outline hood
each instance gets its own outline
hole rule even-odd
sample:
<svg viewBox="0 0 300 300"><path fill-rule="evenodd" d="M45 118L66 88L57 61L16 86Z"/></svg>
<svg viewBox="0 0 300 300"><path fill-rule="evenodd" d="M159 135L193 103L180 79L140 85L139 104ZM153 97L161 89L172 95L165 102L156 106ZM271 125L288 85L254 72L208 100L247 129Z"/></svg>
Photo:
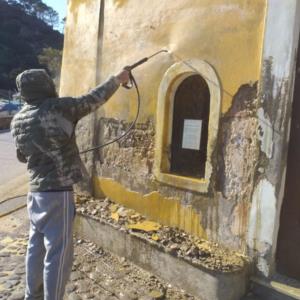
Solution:
<svg viewBox="0 0 300 300"><path fill-rule="evenodd" d="M45 98L50 98L57 97L57 92L56 94L55 86L53 81L44 69L31 69L31 70L27 70L18 75L16 79L16 84L19 92L22 99L28 103L34 102L36 100L41 100Z"/></svg>

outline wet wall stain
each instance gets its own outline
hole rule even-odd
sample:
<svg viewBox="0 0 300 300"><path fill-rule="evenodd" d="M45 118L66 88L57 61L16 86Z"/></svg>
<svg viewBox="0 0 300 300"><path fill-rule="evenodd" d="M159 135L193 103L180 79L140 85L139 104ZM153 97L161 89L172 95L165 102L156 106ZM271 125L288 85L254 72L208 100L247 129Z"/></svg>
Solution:
<svg viewBox="0 0 300 300"><path fill-rule="evenodd" d="M288 128L289 118L286 117L291 115L292 106L288 104L291 98L291 91L290 87L291 82L289 78L283 78L279 80L275 78L273 67L273 57L269 57L263 61L263 74L259 91L259 97L261 100L260 106L263 113L264 119L269 120L269 124L262 122L262 118L260 118L259 131L261 141L260 144L259 169L260 171L257 175L257 182L266 176L264 175L268 172L268 180L279 189L277 182L278 170L282 170L284 167L286 159L281 156L287 153L288 145L288 141L282 142ZM268 144L272 143L273 150L272 155L268 158L264 150L268 145L263 144ZM265 135L272 135L272 140L264 140ZM281 145L280 147L276 145Z"/></svg>
<svg viewBox="0 0 300 300"><path fill-rule="evenodd" d="M115 6L115 7L120 8L125 5L128 1L126 0L114 0L113 2Z"/></svg>
<svg viewBox="0 0 300 300"><path fill-rule="evenodd" d="M287 135L289 119L291 115L291 78L280 78L276 77L276 71L273 66L274 61L273 57L269 57L264 60L262 68L262 77L259 90L259 98L260 100L257 117L258 121L259 147L259 151L257 169L253 186L257 191L253 195L250 219L248 228L249 232L247 252L254 258L254 262L256 273L265 276L269 273L270 267L273 263L275 245L273 244L274 238L274 233L276 229L277 215L279 216L278 203L284 188L282 179L285 172L288 143ZM269 190L272 190L272 196L267 195Z"/></svg>

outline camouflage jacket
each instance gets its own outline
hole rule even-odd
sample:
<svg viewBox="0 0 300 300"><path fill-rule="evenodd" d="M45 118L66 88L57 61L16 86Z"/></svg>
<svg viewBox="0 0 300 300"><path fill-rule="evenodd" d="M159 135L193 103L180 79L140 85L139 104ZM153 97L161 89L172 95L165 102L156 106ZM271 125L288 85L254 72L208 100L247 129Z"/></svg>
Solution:
<svg viewBox="0 0 300 300"><path fill-rule="evenodd" d="M33 93L30 89L25 89L30 82L30 71L28 75L24 79L17 78L17 85L23 99L27 102L21 110L14 117L11 124L11 129L17 149L17 155L20 161L27 162L27 166L30 176L30 185L31 191L43 191L60 190L71 186L82 179L81 168L81 161L75 139L75 127L78 120L96 109L112 96L119 86L118 80L113 77L87 94L77 98L66 98L48 97L55 96L54 92L45 93L45 85L44 90L38 91L33 86L34 97L30 97ZM18 80L25 81L22 94L22 84ZM50 83L47 88L53 88ZM41 96L47 94L46 98Z"/></svg>

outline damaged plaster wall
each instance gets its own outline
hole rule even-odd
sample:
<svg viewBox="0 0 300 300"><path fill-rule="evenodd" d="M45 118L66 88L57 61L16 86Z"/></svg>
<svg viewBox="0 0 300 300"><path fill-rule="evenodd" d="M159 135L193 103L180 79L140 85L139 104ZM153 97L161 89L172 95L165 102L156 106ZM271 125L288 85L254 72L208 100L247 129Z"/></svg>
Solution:
<svg viewBox="0 0 300 300"><path fill-rule="evenodd" d="M253 84L258 78L260 70L260 60L265 8L265 1L256 1L243 5L238 1L228 1L220 6L215 0L208 4L205 0L197 3L187 0L173 3L147 1L144 13L134 14L134 1L130 0L106 5L105 11L103 48L101 60L103 64L102 74L105 78L117 64L125 64L141 56L141 51L148 53L154 52L163 47L173 50L174 55L163 55L134 71L139 84L142 97L142 110L138 125L125 141L111 145L101 151L95 162L97 178L95 186L105 189L106 196L112 196L116 202L137 192L140 196L137 201L141 201L142 197L154 194L161 201L155 201L150 197L157 207L149 206L148 217L155 216L157 221L173 224L192 233L200 233L204 237L240 251L246 252L247 246L246 238L252 194L254 190L255 172L259 155L259 145L257 111L257 84ZM209 193L199 193L157 182L153 175L155 128L156 123L155 119L158 87L165 71L180 58L185 59L195 58L204 59L211 63L217 72L224 89L222 103L222 116L220 122L219 139L213 154L213 172ZM110 140L123 133L128 126L135 113L134 93L121 90L105 107L105 116L99 113L95 131L99 131L97 145ZM138 41L139 47L133 49L129 54L119 50L119 44L132 36ZM126 39L117 25L120 20L128 25ZM183 28L191 33L185 36L184 42L175 38L182 33ZM146 12L153 9L154 17L149 18ZM177 11L182 18L177 17L176 26L173 19ZM163 215L160 211L167 208L171 210ZM207 45L208 36L214 47ZM202 16L203 21L199 24L197 16ZM239 50L233 47L234 43L239 43ZM139 27L132 26L132 19ZM117 195L121 183L123 187ZM112 54L108 49L114 49ZM252 63L248 64L251 56ZM196 43L197 47L190 47ZM128 205L132 204L128 198ZM167 201L170 205L164 206Z"/></svg>
<svg viewBox="0 0 300 300"><path fill-rule="evenodd" d="M144 112L142 119L127 141L110 146L101 153L100 159L95 162L97 175L104 178L110 178L130 190L145 195L154 191L172 201L180 198L180 205L191 208L198 216L207 238L248 254L255 258L257 269L263 276L269 276L274 268L274 261L281 203L283 195L286 156L288 143L290 115L293 86L293 72L295 52L298 42L300 13L299 4L294 0L288 1L270 0L268 5L261 77L257 83L244 82L234 91L230 101L226 100L226 108L220 121L219 142L216 148L211 188L208 194L195 193L158 183L154 180L152 172L155 129L155 121L151 117L153 108L151 104L148 114ZM123 132L129 126L124 116L131 111L127 107L116 119L102 118L98 125L102 130L100 141L109 140ZM117 109L114 103L107 109L108 115ZM170 63L170 59L165 57L161 71L166 69L165 64ZM153 96L144 89L143 93L148 101ZM145 75L141 75L142 83ZM156 89L151 86L151 91Z"/></svg>
<svg viewBox="0 0 300 300"><path fill-rule="evenodd" d="M154 152L154 126L153 121L149 119L146 123L137 123L134 129L127 137L112 145L103 149L100 160L103 162L99 171L100 175L105 177L116 176L117 171L119 175L116 180L122 180L123 174L125 173L135 175L130 182L130 186L137 186L138 183L141 184L140 189L145 185L143 182L150 179L152 173ZM102 137L101 141L110 141L122 135L129 128L130 124L125 121L119 121L115 119L107 118L102 118L99 124L100 136Z"/></svg>
<svg viewBox="0 0 300 300"><path fill-rule="evenodd" d="M273 243L273 235L275 226L276 208L276 202L275 189L273 185L265 179L261 179L258 184L253 195L252 205L250 213L249 227L248 236L255 236L255 239L250 240L248 245L251 249L255 249L259 254L257 258L257 268L260 270L268 270L267 259L266 261L267 255L270 255L269 250L270 245Z"/></svg>
<svg viewBox="0 0 300 300"><path fill-rule="evenodd" d="M264 276L270 276L275 270L275 257L281 207L285 183L285 175L291 113L296 52L298 45L300 22L300 2L295 0L288 1L270 0L267 13L265 38L264 43L263 64L259 94L260 104L257 113L259 122L260 146L259 164L257 170L257 180L253 197L249 223L248 238L247 236L249 250L255 258L258 273Z"/></svg>
<svg viewBox="0 0 300 300"><path fill-rule="evenodd" d="M246 238L251 200L254 189L255 173L259 151L257 111L257 84L250 83L259 80L266 1L226 1L221 5L216 1L196 1L188 0L171 2L151 1L142 2L143 10L136 14L134 0L110 2L105 6L104 21L102 67L103 78L109 75L112 70L134 61L144 55L165 48L172 51L171 55L163 55L158 57L134 71L142 97L142 107L138 125L130 136L128 141L109 146L100 153L100 158L95 162L97 175L95 186L98 194L104 188L107 196L113 195L113 200L117 202L137 192L140 196L137 201L154 192L160 201L152 201L159 207L149 206L149 216L155 215L159 221L176 224L180 228L192 233L199 232L205 237L235 249L245 251L247 247ZM154 144L156 129L157 92L165 71L177 61L194 58L203 59L215 68L223 88L219 140L212 155L213 169L211 186L208 193L200 193L157 182L152 174ZM121 133L127 128L135 113L135 93L121 90L105 106L105 116L99 113L95 131L100 130L98 143L110 140ZM137 47L130 46L130 53L122 51L128 40L137 40ZM127 32L125 37L118 23L126 24ZM163 215L158 211L167 208L171 210ZM195 229L194 222L198 222L202 230ZM167 201L175 205L164 206ZM120 183L124 188L120 190ZM128 198L128 205L132 204Z"/></svg>
<svg viewBox="0 0 300 300"><path fill-rule="evenodd" d="M258 127L258 121L256 117L257 103L257 83L252 85L248 84L241 86L237 93L233 98L233 103L229 111L222 118L220 135L219 140L219 165L218 163L219 170L217 175L218 181L218 190L221 192L222 196L219 200L220 205L219 210L220 222L219 235L223 240L224 244L228 240L237 248L242 248L245 253L245 249L246 234L248 225L248 218L255 179L255 173L259 155L259 149L257 129Z"/></svg>
<svg viewBox="0 0 300 300"><path fill-rule="evenodd" d="M94 186L99 192L98 183L104 178L108 187L108 193L113 193L120 184L124 187L114 201L133 193L139 194L138 201L145 196L149 202L149 209L167 223L238 250L245 250L250 207L256 176L255 170L259 156L259 145L257 109L257 84L251 84L259 79L266 1L256 0L251 1L227 0L220 5L219 1L196 1L192 0L172 1L149 0L141 2L137 12L135 0L105 2L105 6L100 14L100 0L88 1L70 0L67 27L61 90L61 95L77 95L93 87L98 78L103 79L127 65L162 48L172 50L174 55L165 55L158 57L134 71L139 85L142 98L142 107L139 122L127 139L82 158L90 172L87 176L89 181L92 173L98 182ZM157 91L164 73L174 62L193 58L202 59L210 63L216 70L223 88L219 139L213 154L213 170L211 186L208 193L198 193L159 183L154 179L153 172L154 148L157 101ZM90 145L98 145L122 134L129 125L135 114L135 92L120 89L96 116L82 121L78 126L77 133L80 148L85 149ZM99 15L103 28L99 34ZM95 20L95 26L91 26L90 20ZM102 73L97 76L98 66ZM131 41L136 41L134 48Z"/></svg>
<svg viewBox="0 0 300 300"><path fill-rule="evenodd" d="M257 84L246 84L241 86L234 98L232 108L222 117L217 159L214 159L213 169L216 170L220 166L217 173L215 170L213 186L217 185L217 189L212 189L209 194L197 194L158 183L153 177L152 168L154 160L154 125L152 120L148 120L146 123L138 124L128 138L120 142L105 148L101 154L101 158L97 165L97 173L104 178L111 178L134 191L145 194L157 191L168 198L180 199L183 206L192 206L197 214L201 216L201 225L204 229L208 238L233 248L246 250L246 235L248 224L248 218L255 177L255 170L259 154L258 123L256 116L257 96ZM116 119L102 118L98 125L102 142L108 141L124 133L129 124L123 121L117 121Z"/></svg>

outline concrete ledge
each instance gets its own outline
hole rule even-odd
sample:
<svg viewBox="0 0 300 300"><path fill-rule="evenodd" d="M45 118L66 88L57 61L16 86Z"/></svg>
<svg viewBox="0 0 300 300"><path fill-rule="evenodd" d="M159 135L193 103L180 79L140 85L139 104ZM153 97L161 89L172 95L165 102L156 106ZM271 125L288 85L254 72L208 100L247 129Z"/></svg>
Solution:
<svg viewBox="0 0 300 300"><path fill-rule="evenodd" d="M248 281L247 270L231 273L225 273L208 270L200 266L195 266L184 260L165 252L157 246L147 241L136 235L122 231L103 221L95 220L89 216L77 215L75 222L75 232L78 237L89 240L110 251L120 256L125 257L142 268L151 272L176 286L184 289L191 294L203 300L239 300L245 294Z"/></svg>

